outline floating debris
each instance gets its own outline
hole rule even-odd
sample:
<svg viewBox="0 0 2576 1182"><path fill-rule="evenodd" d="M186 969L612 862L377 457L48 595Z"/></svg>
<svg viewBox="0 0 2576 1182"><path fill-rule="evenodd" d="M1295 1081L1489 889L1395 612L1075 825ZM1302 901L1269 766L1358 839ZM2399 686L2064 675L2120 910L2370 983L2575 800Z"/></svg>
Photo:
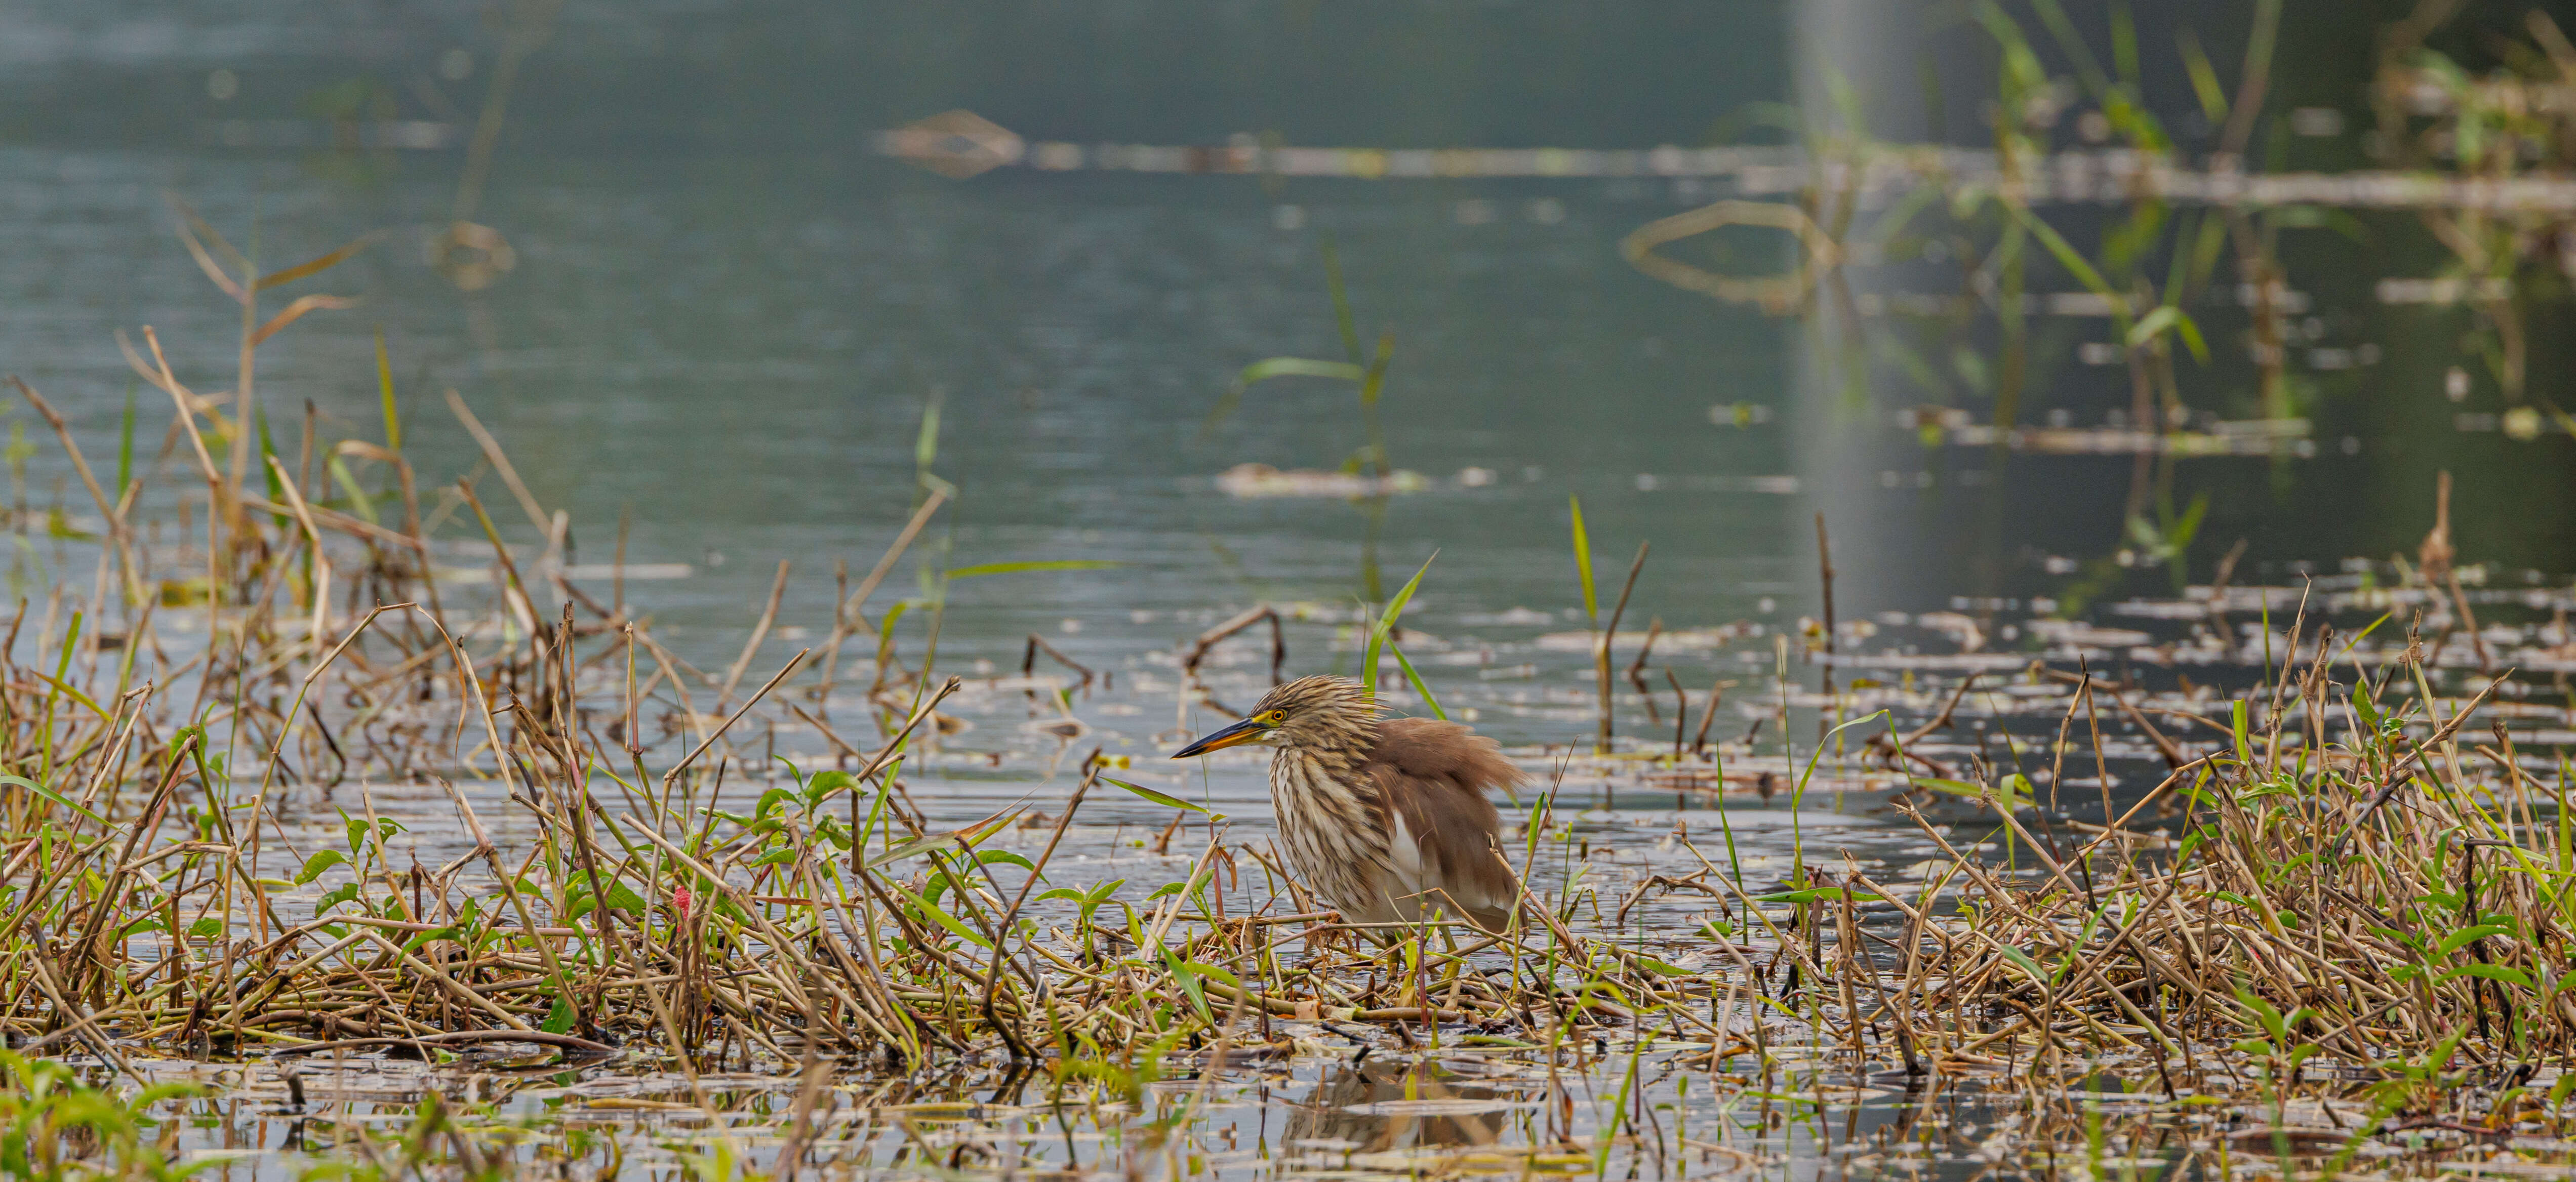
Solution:
<svg viewBox="0 0 2576 1182"><path fill-rule="evenodd" d="M1244 462L1221 473L1215 478L1218 489L1237 498L1311 497L1316 498L1359 498L1425 491L1431 487L1430 479L1415 471L1399 469L1383 477L1369 477L1354 472L1305 469L1282 470L1266 464Z"/></svg>

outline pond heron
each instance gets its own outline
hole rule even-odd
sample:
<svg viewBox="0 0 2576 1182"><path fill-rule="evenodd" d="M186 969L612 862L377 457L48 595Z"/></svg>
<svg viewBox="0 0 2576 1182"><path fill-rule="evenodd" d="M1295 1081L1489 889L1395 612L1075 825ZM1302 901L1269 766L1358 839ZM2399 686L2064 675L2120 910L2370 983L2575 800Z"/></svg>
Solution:
<svg viewBox="0 0 2576 1182"><path fill-rule="evenodd" d="M1177 759L1254 743L1274 748L1268 782L1289 867L1351 923L1419 923L1439 916L1468 920L1490 932L1502 933L1517 908L1519 886L1499 842L1499 816L1485 789L1517 785L1524 777L1491 740L1458 723L1420 718L1379 718L1379 707L1366 687L1346 677L1312 676L1273 687L1244 720L1203 737L1173 755Z"/></svg>

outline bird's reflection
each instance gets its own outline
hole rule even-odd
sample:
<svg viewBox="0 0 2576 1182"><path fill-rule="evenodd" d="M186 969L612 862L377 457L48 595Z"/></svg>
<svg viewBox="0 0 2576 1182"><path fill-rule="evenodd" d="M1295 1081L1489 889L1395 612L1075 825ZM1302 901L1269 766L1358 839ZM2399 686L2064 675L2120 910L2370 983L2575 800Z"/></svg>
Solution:
<svg viewBox="0 0 2576 1182"><path fill-rule="evenodd" d="M1345 1066L1331 1071L1289 1119L1288 1143L1305 1153L1374 1153L1429 1148L1488 1146L1500 1140L1514 1098L1491 1087L1470 1082L1436 1062L1409 1063L1392 1061ZM1490 1111L1455 1111L1475 1107L1478 1101L1500 1102ZM1421 1111L1405 1111L1419 1101Z"/></svg>

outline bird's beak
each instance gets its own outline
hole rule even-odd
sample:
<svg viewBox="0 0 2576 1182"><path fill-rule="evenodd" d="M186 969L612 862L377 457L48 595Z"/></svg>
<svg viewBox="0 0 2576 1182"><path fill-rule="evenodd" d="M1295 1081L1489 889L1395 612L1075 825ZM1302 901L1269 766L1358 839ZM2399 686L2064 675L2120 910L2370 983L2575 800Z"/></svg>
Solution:
<svg viewBox="0 0 2576 1182"><path fill-rule="evenodd" d="M1247 719L1204 736L1173 754L1170 758L1181 759L1258 741L1271 729L1253 720Z"/></svg>

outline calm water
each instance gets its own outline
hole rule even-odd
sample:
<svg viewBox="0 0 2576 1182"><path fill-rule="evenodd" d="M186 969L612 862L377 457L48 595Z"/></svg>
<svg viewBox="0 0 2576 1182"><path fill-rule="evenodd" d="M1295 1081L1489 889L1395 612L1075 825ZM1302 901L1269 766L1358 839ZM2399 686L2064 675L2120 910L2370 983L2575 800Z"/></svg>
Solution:
<svg viewBox="0 0 2576 1182"><path fill-rule="evenodd" d="M260 392L290 453L309 399L327 436L377 437L370 334L385 329L416 462L430 483L468 471L476 454L440 398L454 387L503 438L541 505L570 510L580 559L606 561L621 512L633 516L632 561L691 563L694 577L633 588L687 652L730 655L781 558L795 563L783 624L827 628L833 562L870 565L910 508L923 407L943 405L936 473L962 490L923 550L953 564L1096 557L1122 568L960 583L943 644L953 657L1012 659L1030 630L1104 662L1179 636L1168 613L1269 599L1349 604L1358 592L1363 514L1335 500L1232 500L1210 478L1238 461L1330 469L1364 442L1347 385L1276 381L1204 439L1200 424L1236 368L1270 354L1340 355L1319 254L1338 243L1361 336L1394 336L1384 413L1391 457L1434 483L1389 511L1382 563L1396 581L1438 548L1423 617L1576 604L1564 502L1580 494L1605 568L1654 541L1634 611L1680 625L1815 612L1813 513L1828 510L1846 614L1943 606L1954 594L2046 594L2121 547L2127 458L2012 457L1916 445L1890 416L1928 395L1884 374L1859 406L1822 375L1802 326L1662 286L1619 261L1619 237L1699 199L1663 181L1380 182L997 172L960 184L866 154L863 132L962 104L1037 138L1202 143L1273 128L1291 143L1631 146L1702 141L1717 117L1794 92L1783 61L1798 32L1772 7L1627 4L1584 11L1145 5L1083 17L988 6L934 28L897 7L567 7L525 68L478 219L508 236L519 266L487 291L461 294L422 262L426 237L452 213L463 152L222 148L221 119L316 135L333 103L461 127L479 107L500 43L468 5L369 16L332 7L201 18L89 5L23 6L7 18L17 65L1 157L0 355L74 413L93 456L109 453L126 378L110 332L152 323L197 389L229 387L237 317L174 240L163 192L178 193L272 266L384 229L376 250L307 287L364 297L361 308L313 314L263 350ZM2463 481L2463 557L2564 569L2564 441L2512 444L2492 430L2493 389L2443 399L2465 313L2378 306L2368 258L2290 235L2294 284L2313 291L2314 350L2372 348L2374 366L2299 374L2313 391L2316 459L2205 459L2180 465L2177 504L2206 491L2216 506L2190 556L2200 573L2239 535L2260 563L2408 550L2428 525L2432 470L2520 475ZM2094 426L2126 401L2125 371L2080 359L2107 321L2043 316L2024 421ZM2203 308L2218 359L2184 374L2186 401L2227 418L2250 413L2243 313ZM1942 290L1936 268L1863 271L1868 291ZM2414 275L2434 265L2391 218L2385 268ZM32 460L35 499L63 474L49 443ZM1725 265L1771 267L1770 246L1745 238ZM145 450L167 420L146 400ZM2113 587L2167 588L2163 570ZM878 604L917 590L900 575Z"/></svg>

